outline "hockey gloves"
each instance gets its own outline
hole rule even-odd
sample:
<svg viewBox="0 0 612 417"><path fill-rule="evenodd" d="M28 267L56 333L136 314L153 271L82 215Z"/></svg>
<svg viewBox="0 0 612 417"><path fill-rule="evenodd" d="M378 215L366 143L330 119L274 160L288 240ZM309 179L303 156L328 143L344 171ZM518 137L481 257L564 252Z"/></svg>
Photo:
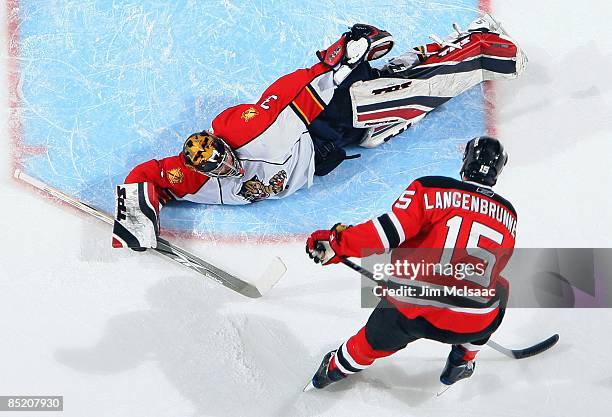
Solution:
<svg viewBox="0 0 612 417"><path fill-rule="evenodd" d="M314 260L315 263L320 263L323 265L333 264L341 262L341 256L337 255L336 252L337 247L342 232L350 227L337 222L330 230L317 230L311 234L306 243L306 251L310 258Z"/></svg>
<svg viewBox="0 0 612 417"><path fill-rule="evenodd" d="M345 64L352 68L365 60L368 61L378 59L385 55L390 51L394 44L393 37L388 32L366 24L356 24L351 27L349 32L344 33L341 38L325 50L317 51L317 57L323 62L331 67L335 67L339 64Z"/></svg>
<svg viewBox="0 0 612 417"><path fill-rule="evenodd" d="M394 44L394 40L390 33L383 29L379 29L372 25L357 23L352 26L348 35L351 40L358 41L361 39L366 39L368 47L367 46L366 54L358 59L359 62L362 59L369 61L375 60L381 58L391 50ZM347 43L347 53L349 49Z"/></svg>

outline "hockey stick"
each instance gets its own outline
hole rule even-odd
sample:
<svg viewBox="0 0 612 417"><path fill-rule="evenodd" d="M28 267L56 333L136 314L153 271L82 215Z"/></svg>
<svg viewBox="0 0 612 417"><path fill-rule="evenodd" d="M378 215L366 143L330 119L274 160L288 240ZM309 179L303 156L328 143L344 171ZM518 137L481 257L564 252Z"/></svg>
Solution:
<svg viewBox="0 0 612 417"><path fill-rule="evenodd" d="M554 335L545 340L528 347L520 349L510 349L503 346L492 340L488 340L486 344L493 349L513 359L522 359L537 355L553 347L558 342L559 338L559 334L554 334ZM378 282L374 277L373 273L346 258L342 258L342 263L357 272L358 272L367 278L375 282Z"/></svg>
<svg viewBox="0 0 612 417"><path fill-rule="evenodd" d="M224 271L162 238L158 237L155 252L191 269L204 276L234 291L251 298L259 298L274 286L286 271L286 267L282 260L277 257L270 263L261 277L253 284ZM39 190L45 192L62 201L110 225L115 221L111 216L75 199L60 191L32 177L17 169L14 173L14 177L21 180Z"/></svg>
<svg viewBox="0 0 612 417"><path fill-rule="evenodd" d="M510 349L500 345L493 340L489 340L487 343L488 346L512 359L522 359L534 356L547 350L553 347L559 340L559 334L554 334L554 335L545 340L535 344L529 347L521 349Z"/></svg>

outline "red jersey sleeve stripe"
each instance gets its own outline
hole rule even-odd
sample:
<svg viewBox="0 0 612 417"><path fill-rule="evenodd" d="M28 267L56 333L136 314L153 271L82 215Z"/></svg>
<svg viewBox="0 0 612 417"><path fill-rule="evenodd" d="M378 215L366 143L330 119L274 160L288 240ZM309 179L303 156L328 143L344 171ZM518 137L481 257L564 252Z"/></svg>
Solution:
<svg viewBox="0 0 612 417"><path fill-rule="evenodd" d="M385 249L389 249L390 247L390 243L389 238L380 220L381 216L380 217L372 220L372 222L382 243L382 244Z"/></svg>
<svg viewBox="0 0 612 417"><path fill-rule="evenodd" d="M306 86L296 97L293 103L298 110L309 125L324 109L324 103L320 102L309 87L310 86Z"/></svg>
<svg viewBox="0 0 612 417"><path fill-rule="evenodd" d="M399 236L399 241L398 246L402 244L406 239L404 230L403 226L400 221L396 215L393 211L391 211L387 213L387 214Z"/></svg>
<svg viewBox="0 0 612 417"><path fill-rule="evenodd" d="M378 217L374 222L376 228L383 243L386 243L385 247L389 249L397 248L400 245L405 241L405 234L402 226L399 220L393 212L389 212Z"/></svg>
<svg viewBox="0 0 612 417"><path fill-rule="evenodd" d="M289 103L291 108L300 119L306 126L310 124L310 122L307 117L304 113L298 106L295 102Z"/></svg>
<svg viewBox="0 0 612 417"><path fill-rule="evenodd" d="M306 90L310 95L315 103L319 106L321 110L325 110L325 103L322 99L313 88L310 85L306 85Z"/></svg>

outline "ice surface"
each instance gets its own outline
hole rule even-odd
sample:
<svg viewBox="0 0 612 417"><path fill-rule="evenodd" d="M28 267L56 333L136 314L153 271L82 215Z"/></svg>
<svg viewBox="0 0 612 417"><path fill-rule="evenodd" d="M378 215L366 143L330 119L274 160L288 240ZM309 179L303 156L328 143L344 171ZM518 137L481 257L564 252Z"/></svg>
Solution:
<svg viewBox="0 0 612 417"><path fill-rule="evenodd" d="M266 256L282 255L290 270L265 299L248 300L158 257L110 249L108 227L45 199L9 179L8 140L0 141L0 190L5 204L0 205L0 353L1 363L0 394L65 395L65 412L44 414L50 417L109 417L228 416L232 417L491 416L601 417L610 415L612 382L609 351L612 310L510 310L495 337L502 344L518 348L559 331L560 345L540 356L515 363L487 349L481 352L475 376L433 400L448 347L431 342L417 342L395 356L380 361L366 371L323 392L300 393L325 352L337 346L362 326L370 311L358 308L358 278L343 266L321 268L304 257L302 244L201 244L208 239L182 241L207 260L248 271L264 267ZM402 47L430 32L446 33L449 22L470 13L469 3L443 2L390 2L373 4L257 2L197 2L21 1L22 29L34 34L21 62L23 95L41 100L23 102L24 153L46 144L49 153L22 155L28 171L93 202L94 188L106 189L134 163L131 152L148 158L175 149L178 142L168 128L176 125L182 134L208 120L220 107L257 96L262 86L289 69L310 62L313 50L329 41L353 19L384 23L397 36L403 36L394 28L406 27ZM612 182L609 166L612 104L606 81L612 48L609 26L610 2L597 1L577 7L575 1L493 1L496 14L529 54L530 66L522 79L497 85L498 130L511 155L500 185L519 211L519 240L522 245L610 246ZM454 117L453 123L422 126L417 138L407 134L387 147L413 160L393 172L394 181L410 169L439 173L457 165L451 157L466 125L455 131L454 125L467 121L461 106L450 105L433 117ZM208 90L203 85L217 84L228 68L192 68L173 53L203 65L210 57L191 45L212 31L219 37L217 62L227 60L243 70L237 83ZM270 65L268 53L258 46L254 32L272 48L275 27L284 27L286 46L273 49L284 57ZM159 65L170 25L174 31L169 66ZM384 176L361 179L362 192L385 186ZM182 211L187 229L193 227L199 209L191 205ZM178 211L165 214L168 223L181 227ZM301 24L289 25L279 17L291 14ZM346 217L360 215L347 199ZM342 176L363 175L346 164ZM261 53L267 55L250 66L247 58ZM160 19L160 10L181 18ZM240 38L228 37L229 28L240 31ZM105 205L109 196L100 194L95 202ZM69 91L79 91L79 98L68 99ZM264 31L259 22L274 20ZM96 54L96 36L104 46ZM39 76L28 84L26 73ZM157 90L157 99L142 101ZM178 46L180 41L192 46L190 50ZM191 12L206 9L207 17ZM3 82L0 97L6 98ZM235 25L236 15L244 25Z"/></svg>
<svg viewBox="0 0 612 417"><path fill-rule="evenodd" d="M285 0L272 2L188 1L165 2L151 1L61 1L47 2L21 0L18 16L19 20L23 144L43 151L31 156L20 155L26 172L105 210L112 211L113 189L137 163L178 153L186 135L208 127L213 117L228 106L256 100L264 89L279 76L315 62L315 51L333 42L353 22L368 22L390 30L396 39L396 53L428 41L428 34L447 35L455 21L466 26L476 14L476 0L429 2L412 1L389 4L373 4L369 1L331 2ZM390 143L375 150L362 150L363 158L346 162L329 177L317 178L312 189L302 190L289 199L263 202L246 207L217 207L183 204L163 210L162 226L211 238L232 235L261 237L267 240L303 233L341 221L354 223L385 211L411 180L423 175L456 175L462 142L484 131L482 90L478 87L450 102Z"/></svg>

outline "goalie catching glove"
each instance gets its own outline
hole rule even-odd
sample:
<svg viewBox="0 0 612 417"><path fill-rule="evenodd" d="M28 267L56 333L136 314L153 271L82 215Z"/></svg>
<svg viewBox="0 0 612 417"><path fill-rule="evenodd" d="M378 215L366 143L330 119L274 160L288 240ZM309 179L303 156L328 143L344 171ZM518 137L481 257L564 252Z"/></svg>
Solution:
<svg viewBox="0 0 612 417"><path fill-rule="evenodd" d="M335 67L339 64L345 64L352 68L364 61L370 61L378 59L387 54L392 48L394 44L394 40L390 33L386 31L370 25L358 23L352 26L349 31L343 34L340 39L325 50L317 51L317 57L323 62L331 67Z"/></svg>
<svg viewBox="0 0 612 417"><path fill-rule="evenodd" d="M312 233L310 237L307 240L306 247L306 251L310 258L314 260L315 263L320 263L323 265L333 264L341 262L341 257L336 253L341 237L341 233L352 226L345 225L338 223L329 230L318 230Z"/></svg>

